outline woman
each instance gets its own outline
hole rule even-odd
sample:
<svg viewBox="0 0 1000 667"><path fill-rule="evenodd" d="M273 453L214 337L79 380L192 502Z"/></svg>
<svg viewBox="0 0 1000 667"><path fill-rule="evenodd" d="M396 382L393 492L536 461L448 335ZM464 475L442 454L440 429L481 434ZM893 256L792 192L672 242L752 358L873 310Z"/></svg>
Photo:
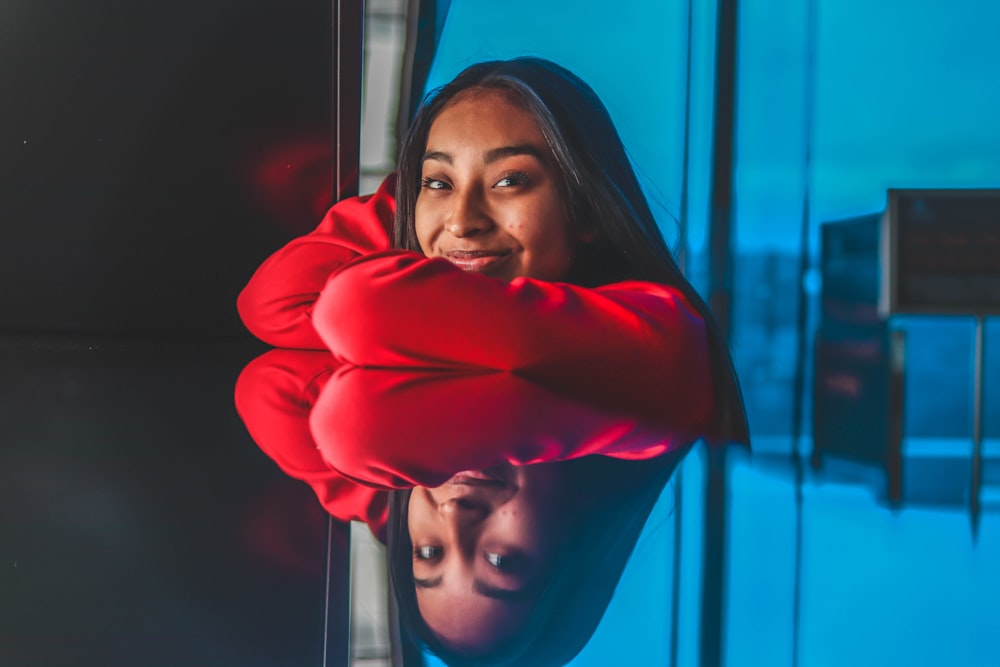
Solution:
<svg viewBox="0 0 1000 667"><path fill-rule="evenodd" d="M657 478L674 455L700 436L719 443L748 440L742 401L728 352L704 303L680 273L659 231L611 120L595 93L572 73L545 60L527 58L473 65L427 100L409 132L400 154L392 250L385 250L393 182L369 199L338 205L316 232L292 243L267 261L241 296L240 309L248 328L278 346L326 347L345 368L511 373L561 395L598 407L654 420L670 432L655 446L547 450L543 447L475 447L475 419L470 423L469 446L444 453L400 443L349 444L327 436L337 424L311 422L326 464L359 483L392 490L388 534L394 589L413 636L454 662L516 661L545 634L560 634L539 617L562 576L554 563L580 541L582 524L563 520L574 511L561 505L570 490L597 488L589 507L600 513L620 504L638 518L649 508L648 493L634 502L612 503L625 477ZM503 553L486 542L521 528L540 547L525 560L536 565L527 578L502 572ZM500 575L482 586L483 560ZM600 471L625 466L625 475ZM609 463L607 457L634 461Z"/></svg>

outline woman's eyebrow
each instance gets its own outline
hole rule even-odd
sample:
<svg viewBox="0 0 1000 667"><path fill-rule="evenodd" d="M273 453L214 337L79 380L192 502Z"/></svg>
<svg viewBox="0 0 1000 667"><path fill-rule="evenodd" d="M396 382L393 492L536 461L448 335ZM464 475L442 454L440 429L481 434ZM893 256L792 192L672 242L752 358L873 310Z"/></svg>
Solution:
<svg viewBox="0 0 1000 667"><path fill-rule="evenodd" d="M505 601L518 602L528 599L533 595L534 589L531 585L512 589L497 587L477 578L473 583L473 590L483 596ZM416 587L426 589L439 587L443 580L443 576L426 579L414 577L413 582Z"/></svg>
<svg viewBox="0 0 1000 667"><path fill-rule="evenodd" d="M484 164L491 164L501 159L513 156L524 155L528 155L533 157L542 162L544 161L543 154L539 148L531 144L518 144L520 145L505 146L494 148L489 150L484 153ZM453 164L453 159L450 154L442 151L429 151L422 156L422 161L426 161L430 160L442 162L451 165Z"/></svg>
<svg viewBox="0 0 1000 667"><path fill-rule="evenodd" d="M415 586L419 588L433 588L439 586L443 580L443 576L438 576L438 577L427 579L423 579L415 577L413 579Z"/></svg>
<svg viewBox="0 0 1000 667"><path fill-rule="evenodd" d="M543 159L543 154L537 147L531 144L518 144L520 145L505 146L491 149L485 152L484 157L484 163L490 164L504 158L513 156L524 155L529 155L534 157L541 162Z"/></svg>
<svg viewBox="0 0 1000 667"><path fill-rule="evenodd" d="M432 160L443 162L450 165L453 164L453 160L450 154L440 151L429 151L423 155L422 162Z"/></svg>
<svg viewBox="0 0 1000 667"><path fill-rule="evenodd" d="M491 585L478 578L473 581L473 587L474 591L484 596L504 601L519 602L529 599L534 594L534 587L529 585L513 589L502 588Z"/></svg>

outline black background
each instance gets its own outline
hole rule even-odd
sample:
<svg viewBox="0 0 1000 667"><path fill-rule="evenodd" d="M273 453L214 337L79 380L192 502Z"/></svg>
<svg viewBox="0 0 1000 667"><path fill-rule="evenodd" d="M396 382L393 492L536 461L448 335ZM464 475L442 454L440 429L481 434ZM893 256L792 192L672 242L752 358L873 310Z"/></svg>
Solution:
<svg viewBox="0 0 1000 667"><path fill-rule="evenodd" d="M6 0L0 4L0 290L0 331L122 332L149 335L243 335L234 306L235 297L259 262L283 241L316 225L325 202L330 145L331 6L315 0L173 0L167 3L124 0Z"/></svg>

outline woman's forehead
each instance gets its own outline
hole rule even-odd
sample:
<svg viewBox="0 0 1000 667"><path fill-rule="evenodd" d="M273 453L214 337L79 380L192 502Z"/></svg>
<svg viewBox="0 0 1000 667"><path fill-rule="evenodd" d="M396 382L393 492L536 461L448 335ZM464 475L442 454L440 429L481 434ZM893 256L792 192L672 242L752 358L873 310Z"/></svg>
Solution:
<svg viewBox="0 0 1000 667"><path fill-rule="evenodd" d="M457 93L443 105L438 114L439 115L446 110L460 103L471 101L501 101L518 108L528 111L523 95L511 88L500 86L489 86L477 85L465 89Z"/></svg>
<svg viewBox="0 0 1000 667"><path fill-rule="evenodd" d="M430 126L425 146L425 152L445 151L462 148L480 148L489 149L504 146L528 145L535 146L542 155L551 151L536 117L522 105L512 102L506 92L488 89L453 100L443 108Z"/></svg>
<svg viewBox="0 0 1000 667"><path fill-rule="evenodd" d="M418 593L418 606L423 620L437 639L452 650L473 655L487 653L498 648L503 642L508 641L520 631L528 617L531 606L530 602L514 603L490 598L474 594L428 595L425 590L422 595Z"/></svg>

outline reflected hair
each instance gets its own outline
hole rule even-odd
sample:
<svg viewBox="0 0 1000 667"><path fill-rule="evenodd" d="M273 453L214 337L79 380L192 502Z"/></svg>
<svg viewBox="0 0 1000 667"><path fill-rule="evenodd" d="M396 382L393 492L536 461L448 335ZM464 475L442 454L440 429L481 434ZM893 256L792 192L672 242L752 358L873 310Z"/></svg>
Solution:
<svg viewBox="0 0 1000 667"><path fill-rule="evenodd" d="M510 102L532 113L554 157L560 176L558 185L561 203L571 221L594 234L594 240L583 247L580 260L567 282L591 287L631 279L667 284L679 290L705 321L716 397L713 432L705 436L715 443L750 442L742 394L727 345L709 308L681 271L663 237L611 117L596 93L574 73L550 61L533 56L475 64L462 71L454 80L428 94L407 133L398 159L397 206L393 242L395 248L422 251L416 235L415 209L421 186L422 164L430 128L443 110L470 90L494 90L504 92Z"/></svg>

